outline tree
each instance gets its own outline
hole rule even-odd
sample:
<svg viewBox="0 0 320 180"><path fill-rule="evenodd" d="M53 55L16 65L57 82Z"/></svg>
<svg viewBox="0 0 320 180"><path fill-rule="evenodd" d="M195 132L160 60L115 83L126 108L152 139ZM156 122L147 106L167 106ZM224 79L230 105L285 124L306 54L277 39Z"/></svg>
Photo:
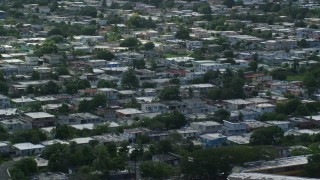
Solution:
<svg viewBox="0 0 320 180"><path fill-rule="evenodd" d="M97 9L94 7L88 6L86 6L82 8L81 9L79 13L80 15L85 16L91 16L92 18L96 18L97 16Z"/></svg>
<svg viewBox="0 0 320 180"><path fill-rule="evenodd" d="M0 70L0 81L5 81L5 77L3 72L4 71ZM1 55L0 58L2 57Z"/></svg>
<svg viewBox="0 0 320 180"><path fill-rule="evenodd" d="M70 139L75 137L75 130L74 128L64 124L57 124L55 128L53 129L51 133L55 135L53 136L58 139L65 140Z"/></svg>
<svg viewBox="0 0 320 180"><path fill-rule="evenodd" d="M144 44L144 49L148 51L154 49L155 45L153 42L148 42Z"/></svg>
<svg viewBox="0 0 320 180"><path fill-rule="evenodd" d="M295 113L293 113L297 116L306 116L310 115L310 111L308 109L304 104L300 104L296 109Z"/></svg>
<svg viewBox="0 0 320 180"><path fill-rule="evenodd" d="M43 89L46 95L47 94L55 94L59 93L59 90L60 88L58 84L52 81L49 81L43 88Z"/></svg>
<svg viewBox="0 0 320 180"><path fill-rule="evenodd" d="M41 103L39 102L34 102L30 103L24 106L25 107L27 111L32 112L38 112L42 110Z"/></svg>
<svg viewBox="0 0 320 180"><path fill-rule="evenodd" d="M223 120L228 120L231 114L230 112L224 109L220 109L214 112L214 117L218 119L219 122L223 122Z"/></svg>
<svg viewBox="0 0 320 180"><path fill-rule="evenodd" d="M157 122L159 123L163 123L166 129L176 129L180 128L186 124L187 123L186 119L184 115L176 111L175 111L171 113L166 113L158 115L153 118L152 119L149 123L153 123Z"/></svg>
<svg viewBox="0 0 320 180"><path fill-rule="evenodd" d="M97 88L116 88L117 86L118 85L114 82L110 82L102 79L103 80L99 80L97 86Z"/></svg>
<svg viewBox="0 0 320 180"><path fill-rule="evenodd" d="M139 87L139 80L132 69L127 70L129 71L124 72L121 80L121 86L125 89L135 89Z"/></svg>
<svg viewBox="0 0 320 180"><path fill-rule="evenodd" d="M306 74L303 80L304 85L307 89L309 94L312 94L317 88L317 81L315 77L312 73L306 73Z"/></svg>
<svg viewBox="0 0 320 180"><path fill-rule="evenodd" d="M120 42L120 46L122 47L126 47L130 48L134 49L132 48L137 48L141 43L137 38L133 37L129 37L124 40Z"/></svg>
<svg viewBox="0 0 320 180"><path fill-rule="evenodd" d="M90 111L94 110L93 106L91 102L91 101L84 100L80 102L78 106L78 111L81 112L92 112Z"/></svg>
<svg viewBox="0 0 320 180"><path fill-rule="evenodd" d="M182 174L186 174L186 179L227 179L227 177L235 166L242 166L244 163L254 161L270 159L277 157L277 151L273 147L267 146L256 147L246 146L234 146L230 147L217 148L205 149L199 149L189 153L187 157L182 158L181 167Z"/></svg>
<svg viewBox="0 0 320 180"><path fill-rule="evenodd" d="M318 29L319 28L318 25L314 24L312 24L308 27L314 29Z"/></svg>
<svg viewBox="0 0 320 180"><path fill-rule="evenodd" d="M109 51L105 50L101 51L98 51L96 57L99 59L103 59L109 61L113 59L115 57L114 54Z"/></svg>
<svg viewBox="0 0 320 180"><path fill-rule="evenodd" d="M288 117L284 114L274 112L270 112L268 113L263 113L259 118L260 121L266 121L277 120L281 121L282 120L286 120L287 118Z"/></svg>
<svg viewBox="0 0 320 180"><path fill-rule="evenodd" d="M172 167L169 165L161 162L143 161L140 166L141 176L143 177L157 179L165 179L173 175L174 171Z"/></svg>
<svg viewBox="0 0 320 180"><path fill-rule="evenodd" d="M92 103L93 107L97 108L98 107L106 107L107 98L105 94L98 94L94 96L92 100Z"/></svg>
<svg viewBox="0 0 320 180"><path fill-rule="evenodd" d="M234 4L235 6L235 1L233 0L224 0L223 5L225 5L229 8L231 8Z"/></svg>
<svg viewBox="0 0 320 180"><path fill-rule="evenodd" d="M273 79L278 80L286 80L287 78L288 72L284 70L275 70L271 72L271 76L272 74Z"/></svg>
<svg viewBox="0 0 320 180"><path fill-rule="evenodd" d="M56 172L68 172L69 166L70 166L70 162L67 160L71 157L68 157L70 154L66 152L59 152L54 154L49 158L48 167L49 171Z"/></svg>
<svg viewBox="0 0 320 180"><path fill-rule="evenodd" d="M169 82L170 83L176 85L180 85L180 79L175 77L175 78L170 79Z"/></svg>
<svg viewBox="0 0 320 180"><path fill-rule="evenodd" d="M208 70L210 71L205 72L203 76L203 78L202 78L204 83L209 83L209 82L214 80L219 77L220 72L218 71Z"/></svg>
<svg viewBox="0 0 320 180"><path fill-rule="evenodd" d="M7 95L8 95L9 89L9 88L6 82L2 81L0 81L0 94Z"/></svg>
<svg viewBox="0 0 320 180"><path fill-rule="evenodd" d="M60 114L67 115L70 111L69 106L67 104L63 103L58 109L58 110Z"/></svg>
<svg viewBox="0 0 320 180"><path fill-rule="evenodd" d="M132 63L133 70L134 69L145 69L146 68L145 63L145 61L143 59L139 60L138 59L134 59Z"/></svg>
<svg viewBox="0 0 320 180"><path fill-rule="evenodd" d="M105 147L107 146L99 145L95 148L94 155L95 159L94 160L92 163L92 167L96 170L106 173L111 167L110 166L110 162L107 148Z"/></svg>
<svg viewBox="0 0 320 180"><path fill-rule="evenodd" d="M24 158L26 159L22 159L15 163L14 167L22 171L25 175L29 175L33 173L36 173L38 171L37 164L35 160L31 158Z"/></svg>
<svg viewBox="0 0 320 180"><path fill-rule="evenodd" d="M32 129L30 130L20 131L16 131L11 134L10 137L9 141L14 144L16 143L20 143L29 142L36 144L41 143L39 142L47 140L47 135L38 129Z"/></svg>
<svg viewBox="0 0 320 180"><path fill-rule="evenodd" d="M302 104L300 100L298 99L292 99L287 102L285 103L280 103L276 105L276 109L274 110L278 113L281 113L289 115L294 113L296 112L298 107Z"/></svg>
<svg viewBox="0 0 320 180"><path fill-rule="evenodd" d="M180 27L178 31L176 32L175 37L175 38L185 40L187 40L191 38L189 33L190 33L189 29L188 29L184 27Z"/></svg>
<svg viewBox="0 0 320 180"><path fill-rule="evenodd" d="M59 75L69 75L69 72L67 68L63 66L58 66L60 67L56 67L55 70Z"/></svg>
<svg viewBox="0 0 320 180"><path fill-rule="evenodd" d="M180 91L179 93L179 88L177 87L167 87L162 90L161 91L159 95L159 99L162 100L181 100Z"/></svg>
<svg viewBox="0 0 320 180"><path fill-rule="evenodd" d="M201 3L200 6L199 4L197 8L196 6L196 10L200 13L205 14L211 14L212 12L210 5L207 3Z"/></svg>
<svg viewBox="0 0 320 180"><path fill-rule="evenodd" d="M255 61L251 61L249 64L249 70L256 72L258 68L258 63Z"/></svg>
<svg viewBox="0 0 320 180"><path fill-rule="evenodd" d="M316 178L320 178L320 170L319 172L320 166L320 154L315 154L308 157L308 162L305 166L304 169L306 173L307 176L309 177Z"/></svg>
<svg viewBox="0 0 320 180"><path fill-rule="evenodd" d="M39 80L40 78L40 76L39 72L35 71L33 71L31 77L32 80Z"/></svg>
<svg viewBox="0 0 320 180"><path fill-rule="evenodd" d="M225 58L234 58L234 54L232 50L225 50L223 53Z"/></svg>
<svg viewBox="0 0 320 180"><path fill-rule="evenodd" d="M279 145L282 140L284 136L284 133L281 128L280 128L276 126L272 126L268 127L256 130L253 132L250 138L250 143L254 145Z"/></svg>
<svg viewBox="0 0 320 180"><path fill-rule="evenodd" d="M307 48L308 46L308 41L307 43L306 39L301 39L303 40L298 41L298 46L302 48Z"/></svg>
<svg viewBox="0 0 320 180"><path fill-rule="evenodd" d="M131 16L128 21L127 24L129 27L134 26L132 27L139 28L155 28L156 24L154 22L151 18L150 16L148 19L146 19L142 17L137 14L135 14Z"/></svg>
<svg viewBox="0 0 320 180"><path fill-rule="evenodd" d="M133 108L140 109L141 107L136 98L131 98L130 101L125 104L125 107L129 108Z"/></svg>
<svg viewBox="0 0 320 180"><path fill-rule="evenodd" d="M27 178L23 171L15 167L14 168L10 168L9 171L11 175L12 180L27 180Z"/></svg>

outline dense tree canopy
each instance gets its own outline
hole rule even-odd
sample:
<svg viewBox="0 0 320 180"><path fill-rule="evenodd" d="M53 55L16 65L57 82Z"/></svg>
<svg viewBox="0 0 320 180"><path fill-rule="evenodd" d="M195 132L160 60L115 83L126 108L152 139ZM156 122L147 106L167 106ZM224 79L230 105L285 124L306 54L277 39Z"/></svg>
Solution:
<svg viewBox="0 0 320 180"><path fill-rule="evenodd" d="M129 37L124 40L120 42L120 46L123 47L134 48L138 47L141 43L137 38L131 37Z"/></svg>
<svg viewBox="0 0 320 180"><path fill-rule="evenodd" d="M140 165L141 176L143 177L157 179L163 179L169 177L173 174L173 168L169 165L165 163L160 162L146 161Z"/></svg>
<svg viewBox="0 0 320 180"><path fill-rule="evenodd" d="M109 51L105 50L101 51L98 51L96 55L97 59L102 59L110 61L111 60L115 57L115 55Z"/></svg>
<svg viewBox="0 0 320 180"><path fill-rule="evenodd" d="M271 126L269 127L268 127L256 130L253 132L250 138L250 143L254 145L275 145L280 144L283 139L284 133L279 127L275 126Z"/></svg>
<svg viewBox="0 0 320 180"><path fill-rule="evenodd" d="M121 82L121 86L125 89L135 89L139 87L139 80L132 69L130 69L124 73L123 74Z"/></svg>
<svg viewBox="0 0 320 180"><path fill-rule="evenodd" d="M188 29L184 27L180 27L178 31L176 32L175 37L175 38L179 39L186 40L190 39L190 33L189 29Z"/></svg>
<svg viewBox="0 0 320 180"><path fill-rule="evenodd" d="M180 92L178 87L172 86L174 87L167 87L162 90L161 91L159 94L159 99L162 100L181 100Z"/></svg>
<svg viewBox="0 0 320 180"><path fill-rule="evenodd" d="M304 169L308 177L316 178L320 178L320 170L319 172L320 166L320 154L315 154L308 157L308 162Z"/></svg>

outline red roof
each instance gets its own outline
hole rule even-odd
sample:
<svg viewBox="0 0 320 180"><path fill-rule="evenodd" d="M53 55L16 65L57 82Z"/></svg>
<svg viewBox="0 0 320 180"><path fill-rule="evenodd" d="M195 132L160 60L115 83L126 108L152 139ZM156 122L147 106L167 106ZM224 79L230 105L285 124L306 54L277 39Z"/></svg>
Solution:
<svg viewBox="0 0 320 180"><path fill-rule="evenodd" d="M184 70L172 69L165 71L172 74L180 74L184 75L189 71Z"/></svg>
<svg viewBox="0 0 320 180"><path fill-rule="evenodd" d="M97 89L85 89L80 91L84 92L82 93L96 93L97 91Z"/></svg>

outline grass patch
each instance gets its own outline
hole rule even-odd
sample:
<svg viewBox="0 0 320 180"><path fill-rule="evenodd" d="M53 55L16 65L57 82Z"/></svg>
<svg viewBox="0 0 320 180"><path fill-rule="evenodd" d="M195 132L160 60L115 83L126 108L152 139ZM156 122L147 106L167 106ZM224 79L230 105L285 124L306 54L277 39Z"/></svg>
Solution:
<svg viewBox="0 0 320 180"><path fill-rule="evenodd" d="M290 81L303 81L305 77L305 74L294 74L296 75L291 75L287 76L287 80Z"/></svg>

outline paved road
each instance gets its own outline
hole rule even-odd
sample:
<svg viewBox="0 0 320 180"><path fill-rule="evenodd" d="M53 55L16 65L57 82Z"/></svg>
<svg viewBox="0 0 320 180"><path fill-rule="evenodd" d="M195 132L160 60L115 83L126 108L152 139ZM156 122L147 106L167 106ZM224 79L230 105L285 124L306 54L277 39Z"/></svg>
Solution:
<svg viewBox="0 0 320 180"><path fill-rule="evenodd" d="M0 165L0 180L8 180L9 178L9 174L8 176L7 170L8 168L13 166L15 163L15 161L7 161L9 162L5 162Z"/></svg>

